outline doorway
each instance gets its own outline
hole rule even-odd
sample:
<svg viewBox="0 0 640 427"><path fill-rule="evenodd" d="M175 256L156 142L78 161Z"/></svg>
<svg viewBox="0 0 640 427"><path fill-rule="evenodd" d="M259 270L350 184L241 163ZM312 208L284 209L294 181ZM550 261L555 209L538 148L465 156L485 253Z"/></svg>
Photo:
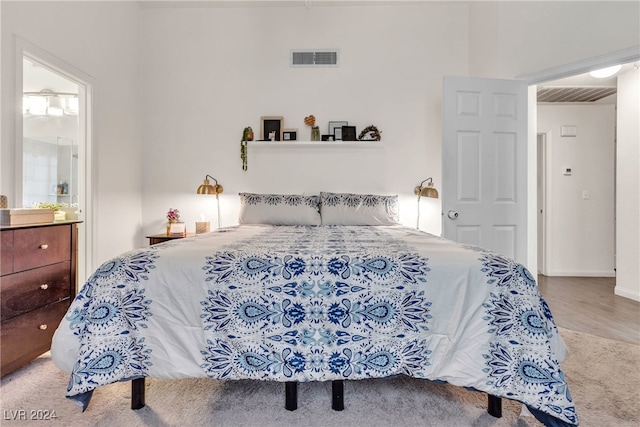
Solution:
<svg viewBox="0 0 640 427"><path fill-rule="evenodd" d="M76 212L79 208L78 190L79 130L78 85L61 75L52 71L36 60L24 56L23 61L23 100L22 105L23 125L22 129L23 147L22 154L23 166L22 207L36 207L40 204L62 207L67 219L76 219Z"/></svg>
<svg viewBox="0 0 640 427"><path fill-rule="evenodd" d="M546 261L546 223L545 218L547 209L546 204L546 152L546 134L537 134L537 227L538 251L537 255L538 265L538 274L545 274L546 270L545 259Z"/></svg>
<svg viewBox="0 0 640 427"><path fill-rule="evenodd" d="M617 81L615 76L605 80L592 78L587 73L563 79L546 82L537 88L538 96L537 114L538 132L537 136L538 240L538 272L545 275L564 276L615 277L615 227L616 150L615 146ZM619 76L633 68L633 62L623 65Z"/></svg>
<svg viewBox="0 0 640 427"><path fill-rule="evenodd" d="M22 108L16 115L16 160L15 164L16 206L33 207L43 204L60 208L67 219L83 221L78 225L77 283L85 283L88 272L92 271L92 231L94 224L92 216L91 165L91 88L90 77L41 49L16 37L16 97Z"/></svg>

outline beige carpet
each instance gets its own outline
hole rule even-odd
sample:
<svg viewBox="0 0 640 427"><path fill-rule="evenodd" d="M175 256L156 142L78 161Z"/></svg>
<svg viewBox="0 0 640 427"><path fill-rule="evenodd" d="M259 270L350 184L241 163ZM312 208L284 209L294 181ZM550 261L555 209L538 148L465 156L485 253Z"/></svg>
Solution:
<svg viewBox="0 0 640 427"><path fill-rule="evenodd" d="M345 386L345 411L339 412L331 411L331 385L323 383L300 384L298 410L291 412L284 409L284 384L253 381L222 382L213 380L147 380L147 407L137 411L130 410L130 383L115 384L97 389L86 412L80 413L73 402L64 397L68 376L54 367L47 353L27 367L2 379L0 391L2 415L1 426L311 426L488 426L495 427L510 426L525 427L542 425L530 416L520 416L521 405L503 399L503 418L496 419L486 413L486 395L465 390L461 388L402 377L380 380L346 381ZM570 351L563 368L571 389L582 427L640 426L640 346L615 341L562 329L562 334ZM55 412L55 421L29 420L33 410L35 415ZM22 415L22 409L28 420L13 420Z"/></svg>

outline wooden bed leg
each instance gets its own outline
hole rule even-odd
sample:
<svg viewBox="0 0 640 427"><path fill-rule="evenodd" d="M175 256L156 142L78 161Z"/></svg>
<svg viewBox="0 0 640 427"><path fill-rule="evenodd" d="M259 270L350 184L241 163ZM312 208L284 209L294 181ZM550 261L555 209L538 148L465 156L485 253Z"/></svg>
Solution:
<svg viewBox="0 0 640 427"><path fill-rule="evenodd" d="M285 410L293 411L297 409L297 382L285 382Z"/></svg>
<svg viewBox="0 0 640 427"><path fill-rule="evenodd" d="M501 418L502 416L502 402L500 397L498 397L488 394L488 413L493 416L497 418Z"/></svg>
<svg viewBox="0 0 640 427"><path fill-rule="evenodd" d="M135 410L143 408L145 405L145 377L141 378L135 379L131 381L132 390L131 401L131 409Z"/></svg>
<svg viewBox="0 0 640 427"><path fill-rule="evenodd" d="M332 383L332 409L336 411L342 411L344 408L344 384L343 380L333 380Z"/></svg>

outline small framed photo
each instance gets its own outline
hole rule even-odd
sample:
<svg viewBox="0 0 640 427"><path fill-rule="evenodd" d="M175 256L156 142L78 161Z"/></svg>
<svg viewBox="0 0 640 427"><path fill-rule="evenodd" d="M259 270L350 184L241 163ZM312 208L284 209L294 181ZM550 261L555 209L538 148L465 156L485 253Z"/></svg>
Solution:
<svg viewBox="0 0 640 427"><path fill-rule="evenodd" d="M324 134L321 136L321 140L324 141L334 141L334 135L332 134Z"/></svg>
<svg viewBox="0 0 640 427"><path fill-rule="evenodd" d="M342 140L345 141L356 141L356 127L354 126L342 126Z"/></svg>
<svg viewBox="0 0 640 427"><path fill-rule="evenodd" d="M348 125L348 121L330 121L328 125L328 133L329 135L333 135L335 141L336 140L342 140L342 126L344 126Z"/></svg>
<svg viewBox="0 0 640 427"><path fill-rule="evenodd" d="M282 136L281 140L286 142L287 141L296 141L297 139L297 129L283 129L282 132Z"/></svg>
<svg viewBox="0 0 640 427"><path fill-rule="evenodd" d="M261 128L260 126L261 134L260 139L263 141L280 141L282 128L283 128L283 116L261 116Z"/></svg>

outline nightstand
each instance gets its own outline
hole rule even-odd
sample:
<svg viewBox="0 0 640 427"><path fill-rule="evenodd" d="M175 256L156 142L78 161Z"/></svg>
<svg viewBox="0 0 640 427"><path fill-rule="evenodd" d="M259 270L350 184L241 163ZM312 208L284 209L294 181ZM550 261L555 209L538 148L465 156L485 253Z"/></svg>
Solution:
<svg viewBox="0 0 640 427"><path fill-rule="evenodd" d="M176 239L182 239L180 238L195 236L195 233L186 233L186 236L167 236L166 233L162 233L158 234L152 235L145 237L149 239L149 245L153 245L157 244Z"/></svg>

